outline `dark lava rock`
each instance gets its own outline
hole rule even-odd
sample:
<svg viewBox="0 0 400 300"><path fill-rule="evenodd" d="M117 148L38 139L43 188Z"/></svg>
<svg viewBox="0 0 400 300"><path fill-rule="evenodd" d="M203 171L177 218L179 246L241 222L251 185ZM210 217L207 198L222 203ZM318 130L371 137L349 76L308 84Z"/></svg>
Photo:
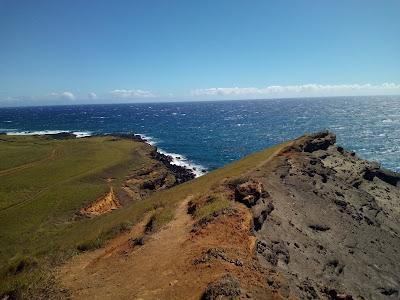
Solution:
<svg viewBox="0 0 400 300"><path fill-rule="evenodd" d="M290 256L289 251L284 242L280 240L274 240L267 243L263 241L257 241L256 249L258 253L262 255L266 260L274 266L277 266L278 262L281 261L285 264L288 264L290 261Z"/></svg>
<svg viewBox="0 0 400 300"><path fill-rule="evenodd" d="M171 156L163 154L157 151L157 148L155 147L154 151L151 152L151 157L154 159L159 161L164 164L167 168L169 170L173 173L176 179L176 184L180 184L195 178L195 175L193 171L187 168L173 164L172 163L173 159Z"/></svg>
<svg viewBox="0 0 400 300"><path fill-rule="evenodd" d="M225 252L224 249L216 248L210 248L205 251L201 257L197 259L193 262L195 265L209 262L213 259L220 259L226 262L231 263L237 266L243 266L243 263L238 259L233 259L228 256Z"/></svg>
<svg viewBox="0 0 400 300"><path fill-rule="evenodd" d="M227 274L222 277L216 281L209 284L206 289L202 296L201 300L231 299L236 299L240 296L241 292L240 285L239 281L233 276L229 274Z"/></svg>
<svg viewBox="0 0 400 300"><path fill-rule="evenodd" d="M70 132L59 132L61 133L49 134L44 135L48 138L58 140L68 139L72 139L76 138L76 135Z"/></svg>
<svg viewBox="0 0 400 300"><path fill-rule="evenodd" d="M369 170L371 169L366 170L364 174L364 179L371 181L376 177L385 182L396 187L400 187L400 175L388 170L377 168L378 169Z"/></svg>
<svg viewBox="0 0 400 300"><path fill-rule="evenodd" d="M336 142L336 135L330 132L326 131L306 136L306 139L303 145L303 151L308 152L313 152L319 150L325 150L330 146L335 144Z"/></svg>
<svg viewBox="0 0 400 300"><path fill-rule="evenodd" d="M309 229L310 228L316 231L326 231L330 229L330 227L326 225L320 224L311 224L313 225L309 225Z"/></svg>
<svg viewBox="0 0 400 300"><path fill-rule="evenodd" d="M137 134L123 133L111 133L113 134L109 134L109 136L117 137L120 138L133 140L139 142L146 142L148 141L141 136Z"/></svg>
<svg viewBox="0 0 400 300"><path fill-rule="evenodd" d="M173 157L159 152L155 146L151 146L154 148L150 155L154 159L160 162L174 175L176 180L176 184L180 184L195 178L194 171L187 168L173 164ZM118 138L130 139L135 141L147 143L148 141L140 135L135 134L113 133L109 135ZM207 171L203 170L203 174Z"/></svg>

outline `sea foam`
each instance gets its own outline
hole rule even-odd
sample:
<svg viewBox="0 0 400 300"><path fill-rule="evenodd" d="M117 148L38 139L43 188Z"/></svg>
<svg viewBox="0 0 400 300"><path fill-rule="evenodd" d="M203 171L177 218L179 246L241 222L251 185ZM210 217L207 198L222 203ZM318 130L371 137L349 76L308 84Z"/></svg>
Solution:
<svg viewBox="0 0 400 300"><path fill-rule="evenodd" d="M168 152L164 150L157 147L158 152L165 155L170 156L172 159L171 164L183 167L190 170L194 173L196 177L200 177L206 173L202 171L207 169L205 167L198 164L196 164L186 158L185 156L175 153ZM157 140L152 137L148 136L144 134L137 134L149 144L153 146L157 146Z"/></svg>
<svg viewBox="0 0 400 300"><path fill-rule="evenodd" d="M90 136L93 134L89 131L78 131L58 130L44 130L42 131L5 131L6 135L49 135L62 133L66 132L67 133L71 133L75 135L76 135L77 138L81 138Z"/></svg>

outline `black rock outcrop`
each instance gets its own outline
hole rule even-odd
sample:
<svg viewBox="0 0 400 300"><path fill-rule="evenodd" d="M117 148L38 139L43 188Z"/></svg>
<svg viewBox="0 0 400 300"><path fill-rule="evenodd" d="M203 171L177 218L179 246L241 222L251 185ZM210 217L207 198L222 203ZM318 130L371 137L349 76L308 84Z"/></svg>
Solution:
<svg viewBox="0 0 400 300"><path fill-rule="evenodd" d="M191 169L181 166L179 166L173 163L173 157L159 152L156 146L150 146L154 148L153 149L150 154L151 158L152 158L162 163L175 177L175 184L180 184L195 178L195 173ZM140 142L148 143L148 141L140 135L136 134L113 133L109 135L119 138L129 139ZM203 174L205 171L202 170Z"/></svg>
<svg viewBox="0 0 400 300"><path fill-rule="evenodd" d="M193 171L187 168L173 164L173 159L170 155L166 155L157 151L157 147L151 153L151 157L159 161L164 164L167 168L169 170L173 173L176 179L176 184L180 184L195 178L195 175Z"/></svg>

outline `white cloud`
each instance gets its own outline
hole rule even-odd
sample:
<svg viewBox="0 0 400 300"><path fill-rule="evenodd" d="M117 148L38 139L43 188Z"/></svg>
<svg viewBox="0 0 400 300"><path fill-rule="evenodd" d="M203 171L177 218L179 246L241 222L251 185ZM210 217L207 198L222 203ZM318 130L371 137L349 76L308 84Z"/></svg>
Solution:
<svg viewBox="0 0 400 300"><path fill-rule="evenodd" d="M207 96L218 97L269 97L281 97L304 96L345 96L358 95L389 94L400 93L400 84L390 83L384 83L379 85L365 84L345 84L331 85L315 84L293 85L288 85L284 86L278 85L269 86L261 88L253 87L225 87L215 88L197 89L192 91L192 96L201 97Z"/></svg>
<svg viewBox="0 0 400 300"><path fill-rule="evenodd" d="M89 92L91 93L88 93L88 98L92 100L97 99L97 94L93 92Z"/></svg>
<svg viewBox="0 0 400 300"><path fill-rule="evenodd" d="M117 89L110 92L111 95L116 98L128 99L147 98L155 97L155 95L150 91L143 90L137 89L125 90L127 89Z"/></svg>
<svg viewBox="0 0 400 300"><path fill-rule="evenodd" d="M54 92L49 95L52 97L54 97L65 100L75 100L75 96L72 92L66 91L65 92L59 93Z"/></svg>
<svg viewBox="0 0 400 300"><path fill-rule="evenodd" d="M75 97L73 93L71 92L66 91L66 92L61 93L61 98L69 100L75 100Z"/></svg>

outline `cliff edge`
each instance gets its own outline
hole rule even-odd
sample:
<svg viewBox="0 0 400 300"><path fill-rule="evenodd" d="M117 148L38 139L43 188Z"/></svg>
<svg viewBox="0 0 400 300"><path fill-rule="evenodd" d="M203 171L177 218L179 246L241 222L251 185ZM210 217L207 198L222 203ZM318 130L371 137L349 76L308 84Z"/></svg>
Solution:
<svg viewBox="0 0 400 300"><path fill-rule="evenodd" d="M257 239L256 254L262 265L276 270L284 276L288 293L301 299L394 299L399 298L400 266L400 175L380 168L378 164L360 159L355 154L335 145L336 139L334 134L325 132L301 137L277 156L272 164L265 165L257 171L253 172L247 176L262 187L266 196L257 201L268 203L270 212L254 232ZM257 218L257 204L252 208Z"/></svg>

